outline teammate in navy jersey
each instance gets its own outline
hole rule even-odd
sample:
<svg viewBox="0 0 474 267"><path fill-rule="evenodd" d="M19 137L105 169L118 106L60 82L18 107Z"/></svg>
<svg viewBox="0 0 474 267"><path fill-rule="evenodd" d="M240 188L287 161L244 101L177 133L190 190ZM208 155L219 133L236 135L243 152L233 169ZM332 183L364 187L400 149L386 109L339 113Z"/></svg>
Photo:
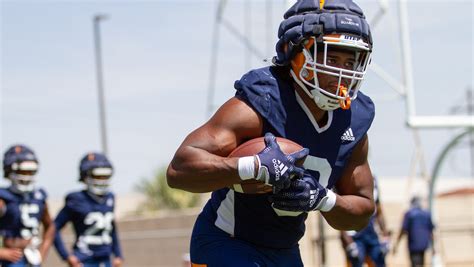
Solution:
<svg viewBox="0 0 474 267"><path fill-rule="evenodd" d="M424 266L424 262L426 250L431 247L433 256L436 254L433 233L435 226L432 220L431 212L422 208L420 196L413 196L410 202L410 208L404 213L403 220L399 234L393 248L393 253L396 254L398 246L403 236L406 235L408 239L407 244L410 258L411 266L414 267Z"/></svg>
<svg viewBox="0 0 474 267"><path fill-rule="evenodd" d="M373 180L367 159L368 143L367 132L374 117L374 106L370 98L358 91L370 61L372 42L369 27L361 9L350 0L300 0L286 12L280 27L273 66L252 70L235 83L236 95L221 106L209 121L188 135L176 152L167 170L168 186L192 192L212 192L212 196L196 220L191 240L191 261L198 266L302 266L298 243L305 231L305 220L309 211L320 211L330 225L339 230L360 230L367 225L375 207L373 199ZM226 157L244 141L265 135L266 148L254 156L242 157ZM233 191L228 187L249 179L255 179L273 187L273 192L264 194L244 194ZM284 155L275 140L277 135L294 141L306 148L289 155ZM305 157L303 167L294 163ZM338 193L331 191L335 187Z"/></svg>
<svg viewBox="0 0 474 267"><path fill-rule="evenodd" d="M34 152L26 146L18 144L11 147L4 153L3 164L4 177L11 181L11 185L7 188L0 188L0 231L3 237L3 244L6 249L3 249L0 254L0 266L9 267L32 266L40 266L46 257L54 237L54 224L49 214L47 202L47 195L45 190L36 186L35 176L39 166L38 160ZM43 235L40 234L40 224L43 224Z"/></svg>
<svg viewBox="0 0 474 267"><path fill-rule="evenodd" d="M374 200L376 204L376 212L372 217L367 227L359 231L340 231L342 244L345 250L348 261L348 266L355 267L360 267L364 265L364 261L368 266L381 267L385 267L385 255L389 252L390 238L390 233L386 227L384 215L380 198L380 192L378 188L378 184L376 179L374 176ZM379 236L375 228L376 224L378 227L382 237L379 241Z"/></svg>
<svg viewBox="0 0 474 267"><path fill-rule="evenodd" d="M116 227L114 219L114 211L115 201L113 193L109 191L109 182L113 172L113 167L109 160L104 155L97 153L88 153L81 159L79 168L80 179L86 186L85 190L70 193L66 196L65 205L61 210L54 221L57 229L54 244L61 258L68 263L70 267L107 267L111 266L118 267L122 265L122 255ZM61 237L60 231L68 222L72 222L76 237L74 242L72 254L65 247ZM111 254L115 256L111 263Z"/></svg>

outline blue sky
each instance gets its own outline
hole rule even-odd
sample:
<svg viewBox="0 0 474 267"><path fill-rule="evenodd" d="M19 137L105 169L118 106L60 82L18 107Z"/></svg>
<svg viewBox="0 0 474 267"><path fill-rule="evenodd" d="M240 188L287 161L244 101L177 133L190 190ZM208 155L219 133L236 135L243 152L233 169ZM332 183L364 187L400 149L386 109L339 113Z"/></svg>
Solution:
<svg viewBox="0 0 474 267"><path fill-rule="evenodd" d="M141 177L151 177L157 168L166 166L184 137L207 119L206 103L211 53L211 39L217 1L150 1L1 1L1 118L0 147L2 152L13 143L21 142L31 146L38 154L41 164L38 180L54 197L81 187L76 183L78 162L85 152L100 149L100 144L92 24L92 15L99 13L108 14L110 18L101 24L104 72L110 157L116 168L113 189L120 193L130 192ZM410 1L409 10L417 110L419 115L446 115L452 106L465 104L465 88L473 85L473 2L465 1ZM409 174L411 161L414 153L412 133L405 128L405 108L403 100L380 79L371 71L361 90L373 97L378 111L370 134L372 170L380 176L404 176ZM214 104L218 106L233 95L233 82L246 72L249 64L253 69L265 65L260 58L252 57L246 62L247 53L242 43L225 28L220 28L221 33ZM390 0L388 13L373 30L375 43L374 60L397 79L401 80L400 53L398 37L397 4ZM285 1L273 1L271 13L271 26L267 27L265 1L252 1L250 14L251 24L249 39L267 57L272 57L277 28L286 7ZM458 130L420 130L428 169L431 171L434 160L443 147ZM467 147L455 152L441 173L446 176L468 176L469 172ZM229 1L223 17L242 32L244 31L244 1ZM376 1L359 1L369 20L378 8Z"/></svg>

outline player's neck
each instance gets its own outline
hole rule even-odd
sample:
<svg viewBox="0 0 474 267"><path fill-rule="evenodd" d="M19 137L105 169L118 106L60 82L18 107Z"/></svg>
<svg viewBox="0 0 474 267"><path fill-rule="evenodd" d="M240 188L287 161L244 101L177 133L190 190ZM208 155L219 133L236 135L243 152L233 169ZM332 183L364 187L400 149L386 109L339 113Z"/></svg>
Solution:
<svg viewBox="0 0 474 267"><path fill-rule="evenodd" d="M316 104L313 99L308 96L303 90L302 88L295 83L293 83L294 89L295 87L296 92L300 97L308 108L316 121L317 121L318 125L326 125L328 118L328 112L319 108Z"/></svg>

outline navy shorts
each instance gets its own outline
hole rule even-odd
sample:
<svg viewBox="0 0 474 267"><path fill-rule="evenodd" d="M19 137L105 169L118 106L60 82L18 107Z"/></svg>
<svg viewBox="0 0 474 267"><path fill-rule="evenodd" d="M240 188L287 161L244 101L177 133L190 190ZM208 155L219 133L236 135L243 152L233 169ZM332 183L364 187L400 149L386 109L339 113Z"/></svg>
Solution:
<svg viewBox="0 0 474 267"><path fill-rule="evenodd" d="M227 233L221 230L205 217L200 215L197 220L194 227L192 236L190 249L191 261L196 266L219 267L225 266L228 267L267 267L274 266L289 267L287 266L298 267L303 266L298 245L297 247L281 249L266 248L232 237Z"/></svg>

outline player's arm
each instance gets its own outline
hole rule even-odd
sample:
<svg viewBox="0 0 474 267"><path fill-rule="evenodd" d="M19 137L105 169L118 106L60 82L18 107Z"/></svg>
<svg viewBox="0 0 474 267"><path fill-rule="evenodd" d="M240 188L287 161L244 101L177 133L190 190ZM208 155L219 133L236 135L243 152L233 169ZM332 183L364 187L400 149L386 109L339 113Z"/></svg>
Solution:
<svg viewBox="0 0 474 267"><path fill-rule="evenodd" d="M67 206L67 199L66 201L66 205L60 211L56 217L54 221L55 227L56 229L54 239L54 245L58 253L63 260L66 261L68 260L69 254L63 242L61 235L61 230L70 220L70 214L69 210Z"/></svg>
<svg viewBox="0 0 474 267"><path fill-rule="evenodd" d="M53 242L55 234L55 226L53 221L49 213L49 209L47 204L45 202L44 213L43 211L42 221L41 219L44 229L43 236L43 240L39 249L42 257L43 261L45 260L48 252Z"/></svg>
<svg viewBox="0 0 474 267"><path fill-rule="evenodd" d="M341 242L343 246L344 249L350 244L354 242L351 236L350 236L345 232L347 231L340 231L340 236Z"/></svg>
<svg viewBox="0 0 474 267"><path fill-rule="evenodd" d="M345 231L340 231L340 237L343 248L347 256L353 258L357 258L359 255L359 250L357 245L354 241L352 237Z"/></svg>
<svg viewBox="0 0 474 267"><path fill-rule="evenodd" d="M400 229L399 234L395 242L393 249L393 254L396 254L397 252L398 246L402 238L405 234L407 234L406 230Z"/></svg>
<svg viewBox="0 0 474 267"><path fill-rule="evenodd" d="M23 256L23 253L21 249L17 248L11 249L13 248L4 248L0 247L0 260L6 260L12 262L16 262L20 260Z"/></svg>
<svg viewBox="0 0 474 267"><path fill-rule="evenodd" d="M116 224L114 220L112 223L113 228L112 229L111 235L112 237L112 250L115 257L113 260L113 267L119 267L121 266L123 262L123 258L120 243L120 241L118 237Z"/></svg>
<svg viewBox="0 0 474 267"><path fill-rule="evenodd" d="M376 202L376 221L378 225L383 236L386 237L390 236L390 232L387 228L383 211L382 206L380 201Z"/></svg>
<svg viewBox="0 0 474 267"><path fill-rule="evenodd" d="M394 245L393 248L393 254L396 254L399 243L404 235L408 233L408 219L409 221L408 213L405 213L404 216L401 228L400 229L400 230Z"/></svg>
<svg viewBox="0 0 474 267"><path fill-rule="evenodd" d="M370 218L374 212L375 206L373 198L373 177L367 160L368 150L368 138L367 134L355 147L346 167L343 172L342 176L339 180L336 185L337 192L336 197L336 204L330 211L322 213L328 223L334 228L340 230L360 230L367 226Z"/></svg>
<svg viewBox="0 0 474 267"><path fill-rule="evenodd" d="M7 206L4 200L2 199L0 199L0 218L2 218L6 213Z"/></svg>
<svg viewBox="0 0 474 267"><path fill-rule="evenodd" d="M208 192L222 188L241 181L237 168L238 158L227 158L226 156L240 144L247 140L261 136L263 127L263 123L261 118L251 107L241 100L234 97L221 106L220 108L208 122L188 135L176 152L167 170L167 180L170 187L176 188L192 192Z"/></svg>

